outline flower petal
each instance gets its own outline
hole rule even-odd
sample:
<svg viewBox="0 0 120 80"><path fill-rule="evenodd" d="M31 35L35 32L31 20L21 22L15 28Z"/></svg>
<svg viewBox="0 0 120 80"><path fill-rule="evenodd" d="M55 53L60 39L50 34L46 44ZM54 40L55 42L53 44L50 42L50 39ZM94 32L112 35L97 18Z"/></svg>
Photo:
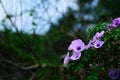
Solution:
<svg viewBox="0 0 120 80"><path fill-rule="evenodd" d="M89 41L88 45L85 46L85 49L88 50L92 45Z"/></svg>
<svg viewBox="0 0 120 80"><path fill-rule="evenodd" d="M100 38L104 35L105 31L104 30L100 32L97 32L95 35L96 38Z"/></svg>
<svg viewBox="0 0 120 80"><path fill-rule="evenodd" d="M73 60L78 60L80 58L81 54L81 53L74 52L72 56L69 58Z"/></svg>
<svg viewBox="0 0 120 80"><path fill-rule="evenodd" d="M103 43L104 45L104 41L96 40L95 44L94 42L93 45L95 48L99 48L102 47Z"/></svg>
<svg viewBox="0 0 120 80"><path fill-rule="evenodd" d="M117 27L118 26L114 24L110 24L108 25L109 29L112 29Z"/></svg>
<svg viewBox="0 0 120 80"><path fill-rule="evenodd" d="M68 51L64 59L64 64L67 64L68 63L70 59L69 54L69 53Z"/></svg>
<svg viewBox="0 0 120 80"><path fill-rule="evenodd" d="M120 18L116 18L112 21L113 23L114 24L118 26L120 23Z"/></svg>

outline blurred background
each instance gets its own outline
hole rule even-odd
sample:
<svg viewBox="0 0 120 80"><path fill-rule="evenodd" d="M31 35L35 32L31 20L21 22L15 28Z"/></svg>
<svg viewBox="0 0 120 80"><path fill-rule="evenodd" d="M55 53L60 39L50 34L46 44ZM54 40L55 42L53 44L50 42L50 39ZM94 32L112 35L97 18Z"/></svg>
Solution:
<svg viewBox="0 0 120 80"><path fill-rule="evenodd" d="M87 35L88 34L86 34L89 28L93 28L97 23L106 21L111 20L115 18L120 16L120 0L0 0L0 80L57 80L64 80L65 75L64 77L63 71L65 67L64 68L63 61L65 54L66 56L67 48L73 39L79 38L83 40L84 41Z"/></svg>

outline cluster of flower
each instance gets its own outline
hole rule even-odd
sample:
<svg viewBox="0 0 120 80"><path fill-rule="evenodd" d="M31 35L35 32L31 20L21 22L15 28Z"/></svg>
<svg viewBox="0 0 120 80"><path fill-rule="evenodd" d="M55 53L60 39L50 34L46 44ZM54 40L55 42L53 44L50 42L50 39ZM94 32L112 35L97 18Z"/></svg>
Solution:
<svg viewBox="0 0 120 80"><path fill-rule="evenodd" d="M70 52L72 49L72 53L71 57L69 52L68 51L64 59L64 64L66 64L71 60L76 60L80 59L81 55L81 52L86 49L86 50L90 48L90 47L97 48L101 48L104 43L105 42L101 40L102 36L104 35L105 31L104 30L100 32L97 32L89 42L86 46L83 41L80 39L73 40L69 46L68 49ZM112 20L112 23L108 25L108 29L113 29L117 27L120 23L120 18L114 18L116 19ZM116 69L111 69L109 72L109 77L112 79L116 79L119 75L118 70Z"/></svg>
<svg viewBox="0 0 120 80"><path fill-rule="evenodd" d="M89 42L86 46L83 41L81 39L77 39L72 41L68 48L69 51L72 50L73 52L72 56L70 56L70 53L68 51L67 54L64 59L64 64L66 64L71 60L78 60L81 56L81 52L86 49L86 50L90 48L91 47L98 48L102 47L102 46L104 43L105 42L101 40L102 36L104 35L105 31L104 30L100 32L97 32ZM120 18L117 18L113 20L111 24L109 24L109 27L108 25L109 29L111 29L116 28L120 23Z"/></svg>
<svg viewBox="0 0 120 80"><path fill-rule="evenodd" d="M101 41L101 38L105 32L106 31L100 31L102 32L98 32L94 35L96 36L92 36L94 37L89 41L88 45L85 45L83 41L81 39L77 39L72 41L68 48L68 50L72 50L73 52L72 56L70 58L70 55L68 51L67 54L64 59L64 64L66 64L70 61L68 60L78 60L81 56L81 52L86 49L89 49L91 47L98 48L102 47L102 46L104 43L104 41Z"/></svg>

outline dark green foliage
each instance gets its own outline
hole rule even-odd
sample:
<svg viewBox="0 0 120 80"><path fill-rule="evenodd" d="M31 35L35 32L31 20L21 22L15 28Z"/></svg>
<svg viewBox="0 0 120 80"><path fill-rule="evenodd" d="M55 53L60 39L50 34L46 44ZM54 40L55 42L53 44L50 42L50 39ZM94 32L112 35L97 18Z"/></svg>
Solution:
<svg viewBox="0 0 120 80"><path fill-rule="evenodd" d="M20 37L19 37L17 33L15 33L10 30L6 28L4 31L0 31L0 66L0 79L7 80L28 80L34 73L35 75L35 80L48 80L53 79L51 80L56 80L57 77L59 79L57 80L62 80L63 76L62 75L62 68L61 63L62 65L61 59L63 58L60 58L61 54L63 54L63 53L59 51L64 51L65 53L65 50L58 47L65 45L64 44L64 39L63 42L61 42L59 41L66 38L62 38L65 37L64 35L58 38L56 35L56 39L52 39L53 36L51 34L50 38L46 36L40 36L35 34L29 35L30 34L21 33L21 34L27 42L26 44ZM38 67L31 69L25 70L20 67L28 67L33 65L37 65L39 64L38 59L35 58L37 57L33 55L35 54L33 50L35 50L39 59L40 63L43 67L39 70L39 68ZM57 46L56 43L59 43ZM58 49L59 53L57 51ZM55 74L54 72L55 70ZM51 75L52 73L52 77ZM58 35L59 37L59 34ZM28 43L30 44L27 44ZM54 48L56 49L53 49Z"/></svg>
<svg viewBox="0 0 120 80"><path fill-rule="evenodd" d="M119 9L120 11L119 3L120 5L120 0L113 0L115 1L111 0L99 0L99 2L96 8L95 9L97 16L96 17L98 18L98 22L100 20L105 21L116 18L117 16L118 18L120 13Z"/></svg>

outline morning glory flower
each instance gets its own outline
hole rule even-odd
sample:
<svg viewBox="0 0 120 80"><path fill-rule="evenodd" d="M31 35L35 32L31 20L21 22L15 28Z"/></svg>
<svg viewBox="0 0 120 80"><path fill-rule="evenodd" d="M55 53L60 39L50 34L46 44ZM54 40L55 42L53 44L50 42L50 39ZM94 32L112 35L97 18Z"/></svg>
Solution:
<svg viewBox="0 0 120 80"><path fill-rule="evenodd" d="M119 73L118 69L114 68L112 68L112 70L111 68L108 74L108 76L112 79L110 80L115 80L119 77Z"/></svg>
<svg viewBox="0 0 120 80"><path fill-rule="evenodd" d="M81 51L83 51L85 47L85 46L84 42L80 39L75 39L77 40L73 40L70 45L69 44L68 50L73 50L73 53L71 57L69 55L69 51L67 54L64 59L64 62L62 63L66 64L71 60L78 60L79 59L81 55Z"/></svg>
<svg viewBox="0 0 120 80"><path fill-rule="evenodd" d="M73 52L72 56L69 58L73 60L78 60L81 56L81 51L80 53L76 52Z"/></svg>
<svg viewBox="0 0 120 80"><path fill-rule="evenodd" d="M116 19L112 20L112 24L110 24L107 26L111 29L118 27L118 26L120 23L120 18L114 18Z"/></svg>
<svg viewBox="0 0 120 80"><path fill-rule="evenodd" d="M104 35L105 31L104 30L100 32L98 32L94 35L96 36L92 36L94 37L89 41L88 45L85 46L85 48L86 50L90 48L91 46L95 46L93 47L98 48L102 46L104 42L99 40L102 39L100 38Z"/></svg>
<svg viewBox="0 0 120 80"><path fill-rule="evenodd" d="M83 51L85 46L84 42L80 39L75 39L77 40L73 40L70 45L69 44L68 50L73 50L73 51L78 53L79 52Z"/></svg>
<svg viewBox="0 0 120 80"><path fill-rule="evenodd" d="M99 48L102 47L103 43L104 45L104 41L96 40L97 41L93 43L93 45L95 48Z"/></svg>
<svg viewBox="0 0 120 80"><path fill-rule="evenodd" d="M95 42L95 41L99 39L100 38L95 37L97 36L92 36L94 37L88 42L92 44Z"/></svg>
<svg viewBox="0 0 120 80"><path fill-rule="evenodd" d="M86 45L85 46L86 51L88 49L92 46L93 46L93 44L97 39L98 38L94 37L89 41L90 42Z"/></svg>
<svg viewBox="0 0 120 80"><path fill-rule="evenodd" d="M81 56L81 52L77 53L79 52L73 52L72 56L70 58L70 55L68 51L64 59L64 62L62 63L66 64L71 60L78 60Z"/></svg>
<svg viewBox="0 0 120 80"><path fill-rule="evenodd" d="M97 41L95 40L99 40L94 36L85 47L86 50L93 46L93 44Z"/></svg>
<svg viewBox="0 0 120 80"><path fill-rule="evenodd" d="M105 31L100 31L102 32L98 32L94 35L96 36L93 36L93 37L89 42L88 44L92 44L98 40L100 40L103 35L104 35Z"/></svg>
<svg viewBox="0 0 120 80"><path fill-rule="evenodd" d="M95 37L99 39L104 35L105 31L104 30L100 32L97 32L95 35Z"/></svg>
<svg viewBox="0 0 120 80"><path fill-rule="evenodd" d="M98 48L102 47L102 46L104 43L104 41L98 40L94 41L96 42L89 41L88 45L85 46L85 48L86 50L90 48L91 47Z"/></svg>
<svg viewBox="0 0 120 80"><path fill-rule="evenodd" d="M67 64L68 63L70 59L69 54L69 52L67 52L66 57L65 55L64 62L62 63Z"/></svg>
<svg viewBox="0 0 120 80"><path fill-rule="evenodd" d="M112 21L113 23L114 24L118 26L120 23L120 18L116 18Z"/></svg>
<svg viewBox="0 0 120 80"><path fill-rule="evenodd" d="M118 26L114 24L110 24L107 26L111 29L116 28Z"/></svg>

